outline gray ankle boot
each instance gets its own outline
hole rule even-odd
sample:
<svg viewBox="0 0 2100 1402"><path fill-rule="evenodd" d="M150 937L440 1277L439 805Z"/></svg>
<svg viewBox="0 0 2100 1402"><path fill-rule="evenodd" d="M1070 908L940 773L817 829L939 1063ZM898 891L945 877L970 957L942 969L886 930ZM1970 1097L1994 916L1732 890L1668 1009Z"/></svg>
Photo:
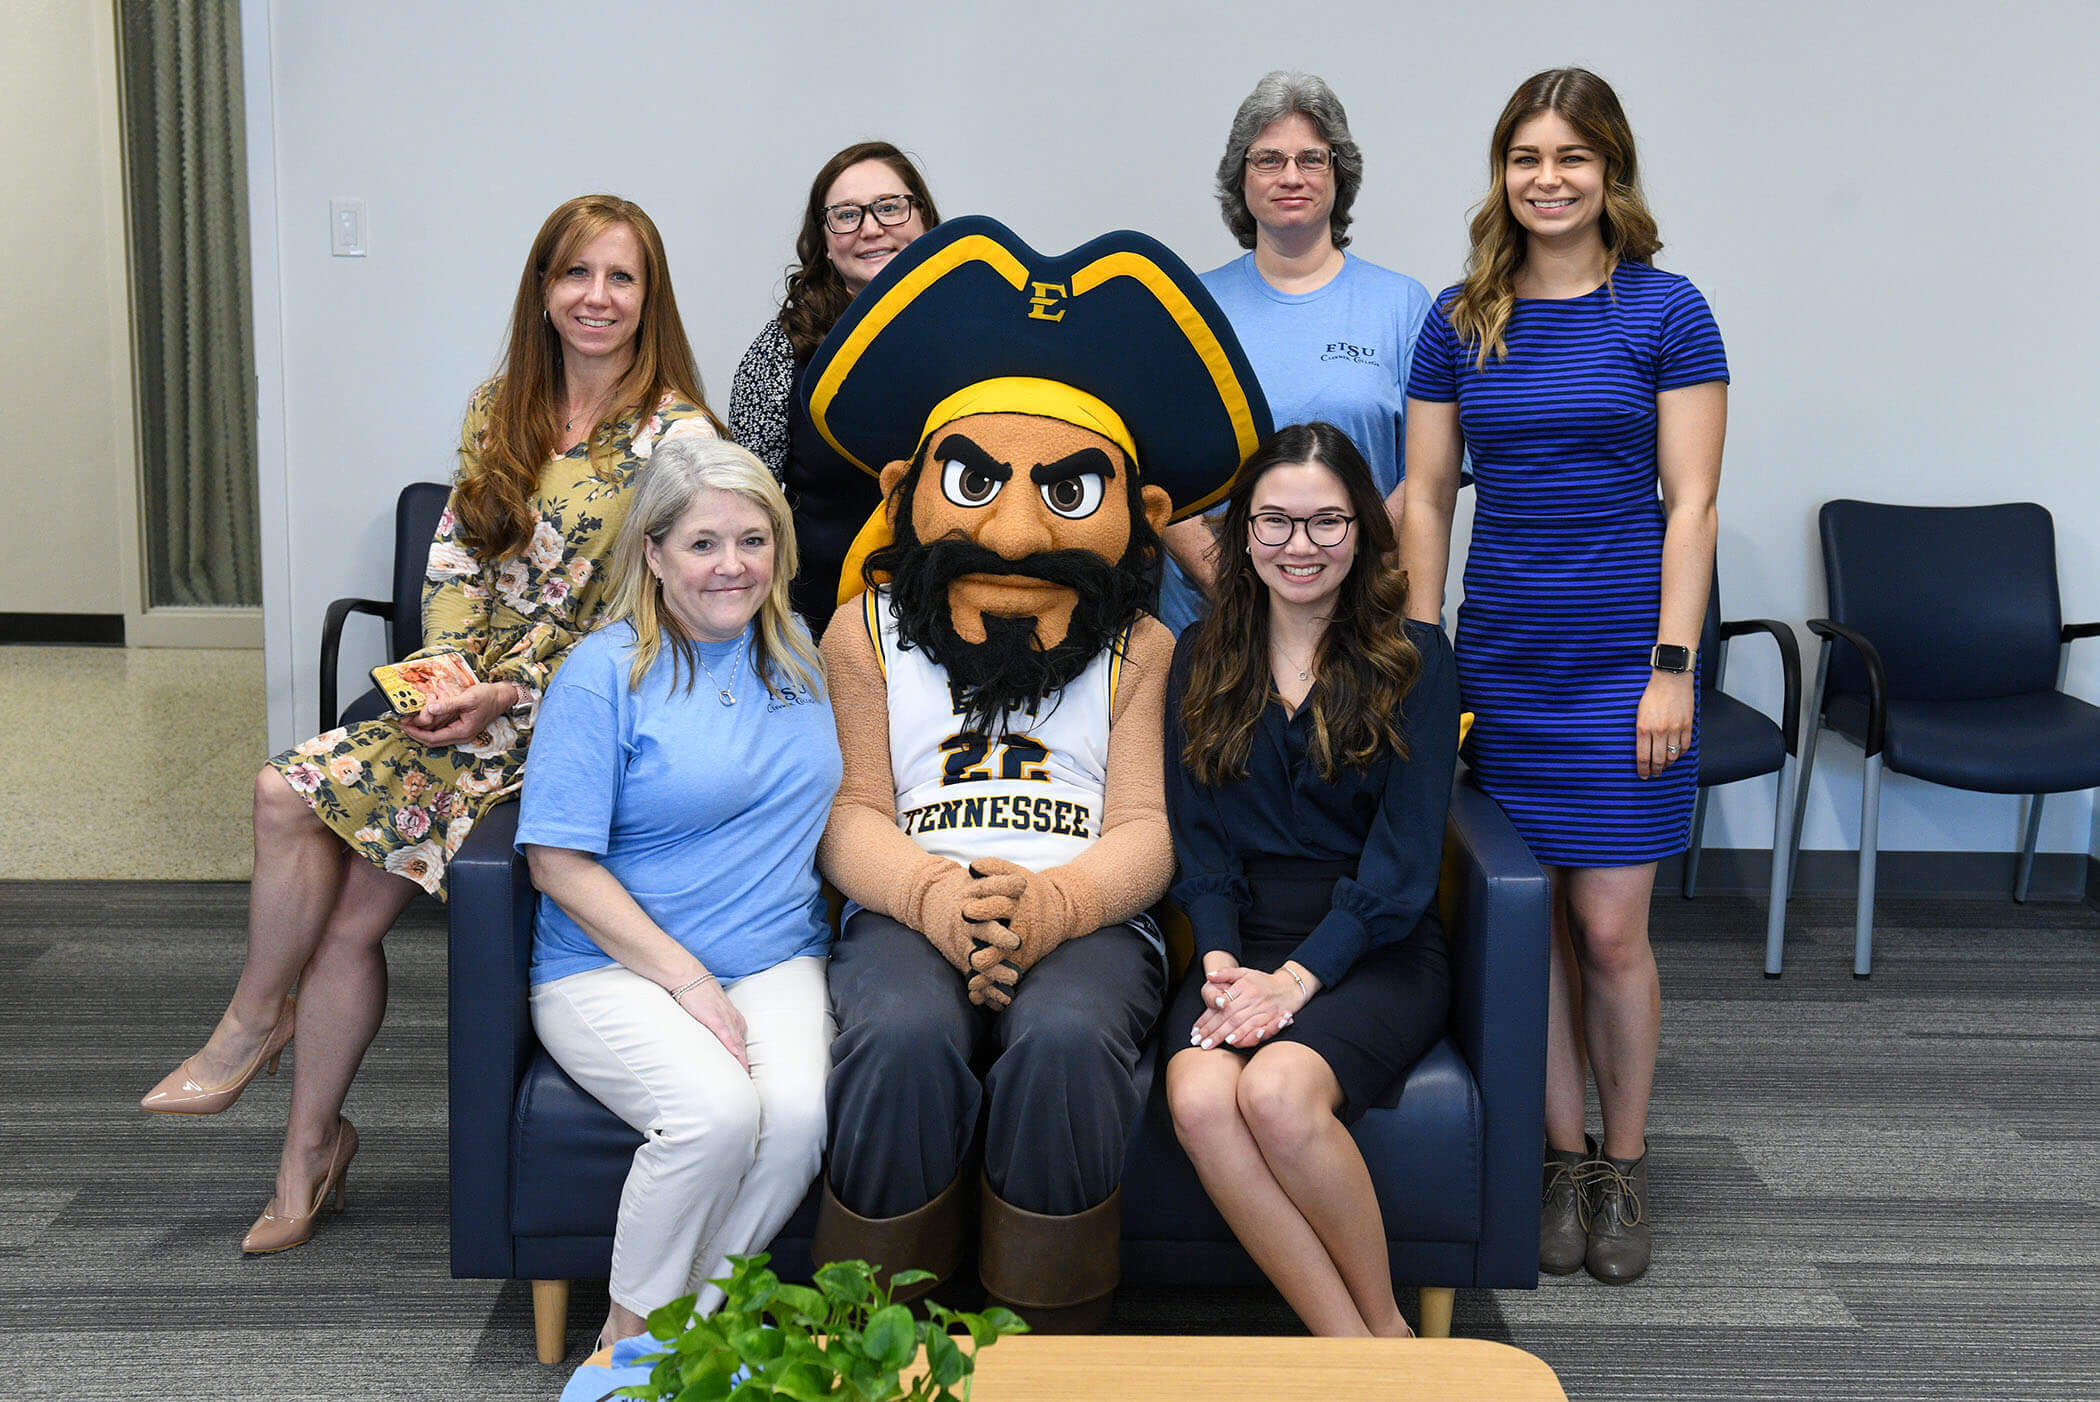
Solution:
<svg viewBox="0 0 2100 1402"><path fill-rule="evenodd" d="M1544 1154L1540 1230L1540 1270L1555 1275L1571 1274L1584 1264L1590 1213L1587 1195L1577 1173L1582 1165L1596 1154L1595 1141L1586 1137L1586 1151L1559 1151L1547 1146Z"/></svg>
<svg viewBox="0 0 2100 1402"><path fill-rule="evenodd" d="M1605 1283L1622 1284L1638 1279L1649 1267L1651 1255L1651 1232L1646 1215L1648 1192L1646 1162L1645 1148L1642 1156L1631 1161L1600 1155L1584 1165L1582 1171L1592 1200L1584 1265L1592 1276Z"/></svg>

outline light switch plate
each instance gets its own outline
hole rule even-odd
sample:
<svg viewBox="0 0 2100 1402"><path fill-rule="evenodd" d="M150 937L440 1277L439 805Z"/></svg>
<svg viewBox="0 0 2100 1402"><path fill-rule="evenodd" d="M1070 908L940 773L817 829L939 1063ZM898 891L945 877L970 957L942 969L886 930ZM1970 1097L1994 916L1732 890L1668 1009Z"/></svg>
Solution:
<svg viewBox="0 0 2100 1402"><path fill-rule="evenodd" d="M366 257L366 205L362 199L332 199L330 203L331 254L338 257Z"/></svg>

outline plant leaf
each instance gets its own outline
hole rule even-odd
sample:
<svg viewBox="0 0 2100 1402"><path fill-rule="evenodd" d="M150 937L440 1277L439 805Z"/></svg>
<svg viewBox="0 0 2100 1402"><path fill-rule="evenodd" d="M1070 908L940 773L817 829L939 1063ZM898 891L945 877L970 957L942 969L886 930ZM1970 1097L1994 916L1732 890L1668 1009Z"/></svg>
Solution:
<svg viewBox="0 0 2100 1402"><path fill-rule="evenodd" d="M667 1340L676 1339L692 1321L697 1295L686 1295L652 1311L647 1317L649 1332L655 1337Z"/></svg>
<svg viewBox="0 0 2100 1402"><path fill-rule="evenodd" d="M936 1331L929 1334L926 1340L926 1350L929 1366L927 1376L943 1388L960 1380L968 1370L964 1356L952 1338L945 1333Z"/></svg>
<svg viewBox="0 0 2100 1402"><path fill-rule="evenodd" d="M995 1306L983 1312L983 1319L1001 1335L1024 1333L1029 1332L1029 1327L1025 1321L1011 1311L1002 1307Z"/></svg>
<svg viewBox="0 0 2100 1402"><path fill-rule="evenodd" d="M873 1272L867 1262L860 1259L828 1263L815 1272L815 1285L828 1297L835 1301L862 1307L871 1302L874 1292Z"/></svg>
<svg viewBox="0 0 2100 1402"><path fill-rule="evenodd" d="M721 1373L709 1373L689 1383L675 1394L675 1402L719 1402L730 1395L730 1375Z"/></svg>
<svg viewBox="0 0 2100 1402"><path fill-rule="evenodd" d="M913 1319L909 1309L902 1305L887 1305L870 1317L863 1343L867 1356L886 1371L897 1371L911 1360L916 1351L918 1341Z"/></svg>
<svg viewBox="0 0 2100 1402"><path fill-rule="evenodd" d="M915 1268L898 1272L889 1279L889 1287L893 1292L899 1288L925 1281L938 1280L937 1274L929 1270Z"/></svg>
<svg viewBox="0 0 2100 1402"><path fill-rule="evenodd" d="M776 1292L772 1304L775 1314L785 1320L801 1324L820 1324L826 1317L826 1299L819 1291L803 1286L783 1283Z"/></svg>

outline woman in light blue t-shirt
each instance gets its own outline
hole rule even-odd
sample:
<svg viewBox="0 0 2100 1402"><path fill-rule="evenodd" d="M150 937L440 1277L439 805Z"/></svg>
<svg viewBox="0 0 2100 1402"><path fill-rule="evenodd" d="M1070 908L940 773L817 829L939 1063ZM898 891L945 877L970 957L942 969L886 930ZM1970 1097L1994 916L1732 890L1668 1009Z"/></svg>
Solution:
<svg viewBox="0 0 2100 1402"><path fill-rule="evenodd" d="M817 653L788 600L797 558L789 508L772 474L744 448L697 436L663 444L650 459L614 552L608 623L577 647L545 698L527 773L517 841L540 891L530 975L532 1020L544 1046L577 1082L644 1135L621 1197L602 1346L645 1331L649 1312L697 1289L701 1313L717 1307L728 1256L763 1249L800 1203L822 1162L831 1024L824 967L831 939L813 859L840 777L840 756Z"/></svg>
<svg viewBox="0 0 2100 1402"><path fill-rule="evenodd" d="M1310 74L1278 71L1264 77L1237 110L1217 174L1216 190L1225 223L1246 253L1201 277L1228 318L1261 384L1277 428L1323 420L1340 428L1366 460L1397 530L1407 381L1415 343L1432 300L1420 282L1349 253L1351 209L1362 182L1363 160L1339 100L1322 79ZM1162 583L1160 617L1177 635L1206 610L1214 571L1210 522L1194 517L1165 531L1170 556Z"/></svg>

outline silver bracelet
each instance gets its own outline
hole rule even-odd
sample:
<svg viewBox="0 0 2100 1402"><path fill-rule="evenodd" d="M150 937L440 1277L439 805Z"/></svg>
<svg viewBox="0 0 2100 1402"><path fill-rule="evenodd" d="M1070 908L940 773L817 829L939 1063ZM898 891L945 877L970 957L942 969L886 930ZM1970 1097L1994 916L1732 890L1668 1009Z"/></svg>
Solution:
<svg viewBox="0 0 2100 1402"><path fill-rule="evenodd" d="M1298 987L1303 997L1309 1002L1311 993L1296 971L1286 962L1282 967L1282 971L1289 975Z"/></svg>
<svg viewBox="0 0 2100 1402"><path fill-rule="evenodd" d="M702 974L670 992L671 999L675 1002L686 993L700 986L713 980L711 973L703 972Z"/></svg>

